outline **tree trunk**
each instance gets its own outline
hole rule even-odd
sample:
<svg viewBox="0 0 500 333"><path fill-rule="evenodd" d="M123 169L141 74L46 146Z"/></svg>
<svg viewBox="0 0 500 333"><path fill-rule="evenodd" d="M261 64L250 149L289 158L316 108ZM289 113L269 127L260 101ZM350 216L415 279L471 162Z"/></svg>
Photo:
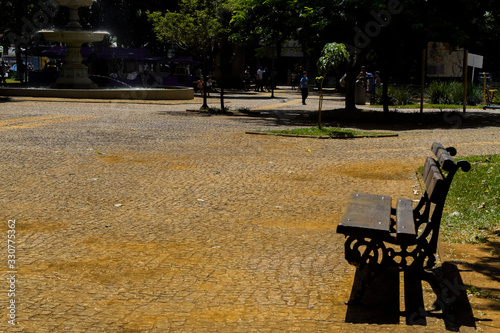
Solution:
<svg viewBox="0 0 500 333"><path fill-rule="evenodd" d="M384 62L384 63L381 75L382 82L383 86L382 91L382 98L383 112L389 112L389 101L388 90L389 82L390 66L391 65L386 62Z"/></svg>
<svg viewBox="0 0 500 333"><path fill-rule="evenodd" d="M224 71L221 71L221 75L220 90L220 98L221 112L223 112L225 111L224 94Z"/></svg>
<svg viewBox="0 0 500 333"><path fill-rule="evenodd" d="M363 63L369 50L364 49L361 53L356 55L356 57L351 55L352 58L347 65L347 75L346 80L347 84L346 89L345 106L346 110L356 110L355 98L356 78L360 71Z"/></svg>
<svg viewBox="0 0 500 333"><path fill-rule="evenodd" d="M14 8L15 14L17 17L15 31L15 33L27 40L30 38L27 34L23 35L23 26L24 24L21 18L27 15L28 11L28 6L26 0L18 0ZM27 53L28 45L23 43L18 42L15 46L15 53L17 68L18 78L23 84L24 80L25 72L21 72L22 69L24 69L22 55L21 53L23 45ZM27 69L27 63L26 65L26 71Z"/></svg>
<svg viewBox="0 0 500 333"><path fill-rule="evenodd" d="M358 71L353 67L349 64L347 73L346 82L345 110L356 110L355 97L356 78Z"/></svg>
<svg viewBox="0 0 500 333"><path fill-rule="evenodd" d="M208 71L208 67L207 63L208 61L208 57L206 56L202 58L206 61L203 62L203 70L202 74L203 86L203 104L200 109L203 110L208 110L209 108L207 101L207 85Z"/></svg>
<svg viewBox="0 0 500 333"><path fill-rule="evenodd" d="M383 83L382 96L383 108L383 112L389 112L389 101L388 92L389 80L387 75L386 74L382 77L384 77Z"/></svg>

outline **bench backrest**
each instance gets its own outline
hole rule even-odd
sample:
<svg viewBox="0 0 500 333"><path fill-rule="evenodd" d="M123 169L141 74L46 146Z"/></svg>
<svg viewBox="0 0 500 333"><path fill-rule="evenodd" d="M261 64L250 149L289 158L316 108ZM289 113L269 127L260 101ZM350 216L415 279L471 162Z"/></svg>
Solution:
<svg viewBox="0 0 500 333"><path fill-rule="evenodd" d="M427 158L422 174L424 181L426 191L419 203L413 210L413 214L415 225L415 230L420 230L417 238L417 242L424 239L427 244L426 249L427 254L414 257L415 261L427 268L431 268L435 262L435 256L439 235L439 229L447 194L456 171L460 168L465 172L470 171L470 164L465 161L455 162L452 156L456 155L456 151L453 147L445 148L440 143L434 143L431 148L437 159ZM424 228L419 227L423 224L425 224Z"/></svg>
<svg viewBox="0 0 500 333"><path fill-rule="evenodd" d="M452 156L456 155L456 149L452 147L444 148L441 144L434 142L431 149L436 157L436 159L428 157L426 160L422 174L426 190L426 193L429 201L435 204L444 204L446 197L455 173L460 168L466 172L470 170L470 165L468 162L464 161L455 162ZM443 174L443 170L447 172L446 176Z"/></svg>
<svg viewBox="0 0 500 333"><path fill-rule="evenodd" d="M422 174L426 190L427 196L430 201L434 203L438 203L442 200L444 195L446 195L445 191L444 180L445 178L442 173L440 168L436 162L432 158L428 157L426 160Z"/></svg>

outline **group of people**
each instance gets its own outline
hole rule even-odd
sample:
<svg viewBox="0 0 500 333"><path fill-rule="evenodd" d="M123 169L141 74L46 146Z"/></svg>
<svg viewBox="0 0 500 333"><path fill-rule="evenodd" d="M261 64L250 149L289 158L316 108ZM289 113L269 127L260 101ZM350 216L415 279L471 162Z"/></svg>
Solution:
<svg viewBox="0 0 500 333"><path fill-rule="evenodd" d="M361 71L358 75L356 79L356 83L363 87L366 92L373 93L377 87L381 85L380 71L376 71L373 76L372 74L367 72L365 66L361 66Z"/></svg>
<svg viewBox="0 0 500 333"><path fill-rule="evenodd" d="M361 71L356 78L356 94L357 104L365 104L366 98L366 94L368 93L370 97L370 101L371 103L375 102L375 92L376 88L382 85L381 79L379 70L372 74L367 72L365 66L361 66Z"/></svg>
<svg viewBox="0 0 500 333"><path fill-rule="evenodd" d="M271 91L271 85L274 84L275 86L275 82L272 82L270 73L267 67L260 66L257 70L255 74L255 86L254 91L258 92ZM305 102L308 96L309 86L309 79L307 76L307 72L304 71L300 79L297 78L297 74L292 73L292 89L294 89L298 82L302 95L302 101L305 106ZM249 66L245 68L244 75L244 91L250 91L252 80L252 76L251 71Z"/></svg>
<svg viewBox="0 0 500 333"><path fill-rule="evenodd" d="M272 74L268 69L267 67L262 67L262 66L258 68L258 69L255 76L255 90L256 92L260 91L262 92L267 91L271 91L272 85L275 84L272 80ZM249 76L247 81L250 81L251 76ZM249 71L249 68L246 69Z"/></svg>
<svg viewBox="0 0 500 333"><path fill-rule="evenodd" d="M17 70L17 79L22 83L24 83L27 74L33 71L33 65L29 62L27 66L24 62L22 62L18 65ZM9 69L11 68L8 63L4 60L2 59L0 63L0 80L2 84L5 84L7 79L9 75Z"/></svg>
<svg viewBox="0 0 500 333"><path fill-rule="evenodd" d="M363 92L373 93L376 87L381 85L380 72L376 71L374 76L367 72L364 65L356 78L357 86L362 87ZM301 93L302 100L302 104L305 105L309 94L309 80L307 71L303 71L302 73L298 73L292 72L291 77L292 90L297 86ZM255 92L264 92L265 90L270 91L271 80L268 69L260 66L255 73ZM244 73L244 91L250 91L252 80L252 75L249 67L246 67ZM204 85L203 77L201 76L197 83L197 89L203 93ZM207 79L206 87L208 94L212 89L212 79L208 76ZM343 80L345 83L346 76L345 74L341 81L341 87Z"/></svg>
<svg viewBox="0 0 500 333"><path fill-rule="evenodd" d="M206 77L206 83L203 75L200 75L199 80L195 82L196 84L196 89L199 93L203 95L206 89L207 96L210 96L210 94L213 90L213 86L214 82L212 78L212 74L211 74Z"/></svg>

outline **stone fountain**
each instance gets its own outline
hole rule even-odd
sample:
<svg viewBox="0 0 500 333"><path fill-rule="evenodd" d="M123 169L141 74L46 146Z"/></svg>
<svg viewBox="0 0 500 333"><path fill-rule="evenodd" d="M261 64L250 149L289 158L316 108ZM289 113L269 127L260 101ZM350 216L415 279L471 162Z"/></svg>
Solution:
<svg viewBox="0 0 500 333"><path fill-rule="evenodd" d="M61 69L60 76L54 85L49 88L22 88L0 87L0 96L15 97L37 97L89 99L158 100L188 100L194 98L194 89L189 87L177 87L173 86L165 88L155 89L132 88L128 89L99 89L88 77L88 68L82 64L81 46L85 43L101 41L107 36L107 32L83 30L79 22L78 8L92 6L96 0L52 0L60 7L68 7L70 11L70 21L64 30L44 30L40 31L47 40L65 43L67 50L65 61Z"/></svg>
<svg viewBox="0 0 500 333"><path fill-rule="evenodd" d="M102 41L109 33L100 31L87 31L83 30L79 22L78 8L83 7L90 7L97 0L52 0L60 7L68 7L70 11L70 21L64 30L44 30L40 31L47 40L52 41L61 42L66 44L67 52L64 63L61 69L60 76L52 88L63 89L92 89L97 87L88 77L88 67L82 64L81 48L83 43Z"/></svg>

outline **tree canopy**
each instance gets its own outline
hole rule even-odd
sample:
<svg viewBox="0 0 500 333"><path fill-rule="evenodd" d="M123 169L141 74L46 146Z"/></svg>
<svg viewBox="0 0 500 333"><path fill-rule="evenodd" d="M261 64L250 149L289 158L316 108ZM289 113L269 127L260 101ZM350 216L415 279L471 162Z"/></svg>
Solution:
<svg viewBox="0 0 500 333"><path fill-rule="evenodd" d="M352 54L349 70L355 71L366 61L390 74L397 80L410 81L412 69L418 67L418 58L422 48L430 41L448 42L485 56L485 65L495 71L500 70L500 65L496 63L500 50L500 2L496 0L242 0L176 0L172 1L150 0L137 1L127 0L98 0L91 9L81 9L81 16L86 28L107 30L118 39L118 46L141 47L161 46L169 42L193 54L209 54L217 44L230 42L244 46L249 45L253 50L255 46L263 51L273 50L273 56L280 56L282 44L290 40L298 41L313 66L324 45L331 42L344 43ZM0 3L0 33L4 47L11 42L8 38L9 32L21 36L27 23L37 25L35 15L48 0L5 0ZM58 15L50 19L56 26L64 21L65 10L63 8Z"/></svg>
<svg viewBox="0 0 500 333"><path fill-rule="evenodd" d="M152 24L157 37L161 42L173 44L191 54L197 57L205 58L207 54L211 54L217 42L219 42L225 29L219 18L219 9L224 5L222 1L198 0L181 0L179 11L171 11L167 10L166 13L156 11L148 14L149 19Z"/></svg>

